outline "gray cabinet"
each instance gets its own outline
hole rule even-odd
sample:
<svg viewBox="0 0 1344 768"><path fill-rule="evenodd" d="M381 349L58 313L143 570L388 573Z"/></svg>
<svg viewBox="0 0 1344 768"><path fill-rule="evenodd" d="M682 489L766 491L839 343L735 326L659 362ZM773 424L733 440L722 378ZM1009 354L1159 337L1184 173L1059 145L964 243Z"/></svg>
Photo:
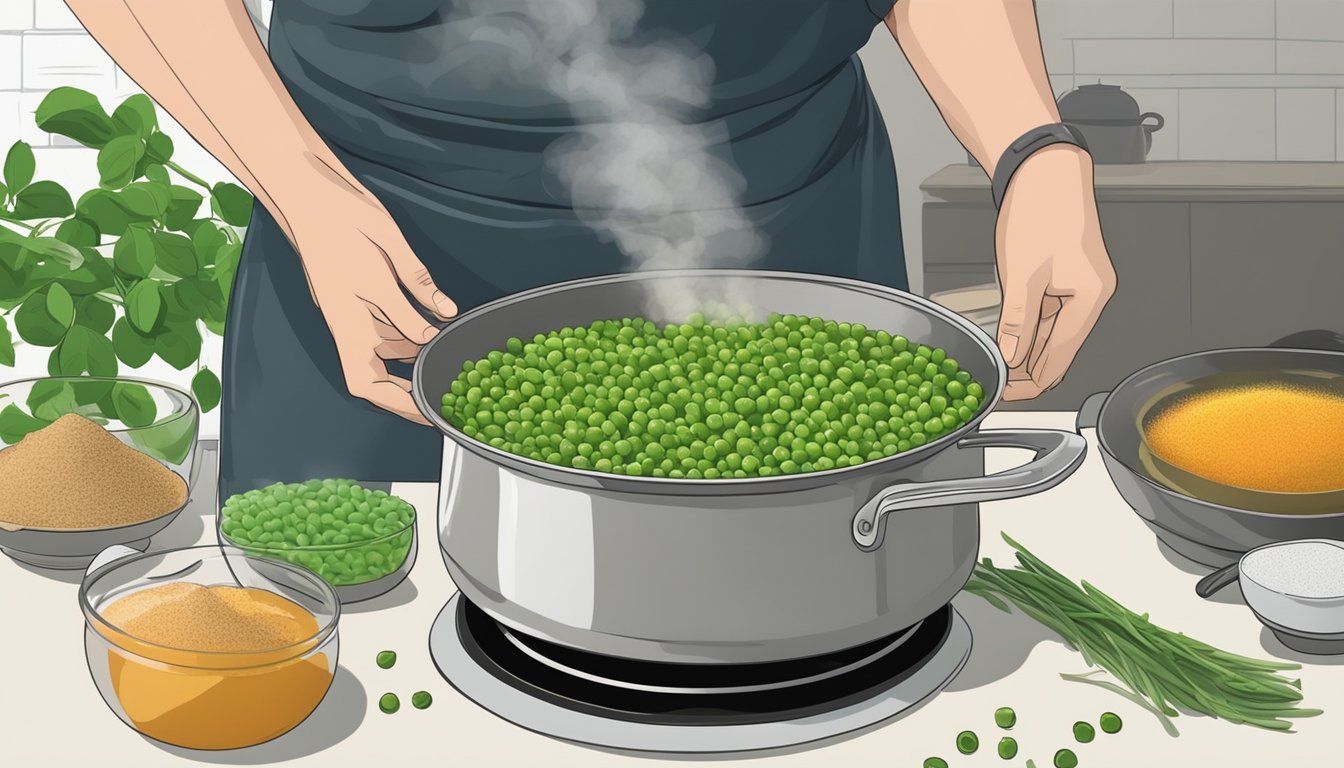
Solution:
<svg viewBox="0 0 1344 768"><path fill-rule="evenodd" d="M1099 166L1096 186L1104 236L1118 276L1118 289L1065 379L1056 389L1029 403L1004 403L1004 409L1074 410L1089 393L1106 390L1145 365L1185 353L1218 347L1262 345L1297 330L1321 327L1344 331L1344 312L1337 298L1344 289L1344 163L1155 163L1138 166ZM926 294L994 281L994 212L982 170L966 166L950 166L924 182L924 281Z"/></svg>

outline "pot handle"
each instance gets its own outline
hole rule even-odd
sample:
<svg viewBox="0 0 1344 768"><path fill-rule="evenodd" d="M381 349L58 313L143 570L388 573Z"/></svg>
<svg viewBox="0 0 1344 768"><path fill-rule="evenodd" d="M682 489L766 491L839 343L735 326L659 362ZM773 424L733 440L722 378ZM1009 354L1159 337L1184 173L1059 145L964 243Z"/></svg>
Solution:
<svg viewBox="0 0 1344 768"><path fill-rule="evenodd" d="M1223 567L1205 576L1198 581L1195 587L1196 596L1206 599L1211 598L1214 594L1233 583L1239 580L1239 561Z"/></svg>
<svg viewBox="0 0 1344 768"><path fill-rule="evenodd" d="M1162 128L1165 124L1165 120L1162 115L1154 112L1143 113L1140 117L1140 122L1147 133L1150 134ZM1156 120L1156 123L1151 125L1146 123L1151 119Z"/></svg>
<svg viewBox="0 0 1344 768"><path fill-rule="evenodd" d="M1077 413L1075 421L1075 431L1080 433L1085 429L1094 429L1098 427L1099 417L1102 407L1110 392L1099 392L1088 396L1083 402Z"/></svg>
<svg viewBox="0 0 1344 768"><path fill-rule="evenodd" d="M1024 465L992 475L921 482L901 482L885 489L861 507L852 520L851 531L855 543L863 551L874 551L882 545L886 517L889 513L926 507L987 502L1020 497L1050 489L1064 480L1081 464L1087 449L1087 442L1077 434L1057 430L1003 429L971 434L958 442L956 447L965 449L994 447L1027 449L1035 452L1036 457Z"/></svg>

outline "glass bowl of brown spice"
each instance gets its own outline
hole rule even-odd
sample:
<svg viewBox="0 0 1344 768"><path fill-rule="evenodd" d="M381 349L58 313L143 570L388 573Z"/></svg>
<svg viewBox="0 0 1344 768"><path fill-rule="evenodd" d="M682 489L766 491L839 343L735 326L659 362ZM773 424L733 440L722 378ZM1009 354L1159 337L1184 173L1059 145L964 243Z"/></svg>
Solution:
<svg viewBox="0 0 1344 768"><path fill-rule="evenodd" d="M0 551L19 561L44 568L84 569L101 550L118 543L142 547L176 519L189 501L194 473L200 409L190 395L168 385L139 379L87 377L47 377L22 380L0 385Z"/></svg>

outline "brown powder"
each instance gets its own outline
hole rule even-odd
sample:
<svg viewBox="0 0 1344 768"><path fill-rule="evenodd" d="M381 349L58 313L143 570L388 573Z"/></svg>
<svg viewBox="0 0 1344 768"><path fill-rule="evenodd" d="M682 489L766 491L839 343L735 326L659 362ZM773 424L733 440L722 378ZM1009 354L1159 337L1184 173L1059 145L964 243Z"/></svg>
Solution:
<svg viewBox="0 0 1344 768"><path fill-rule="evenodd" d="M1169 464L1191 473L1224 485L1261 491L1306 493L1344 490L1344 397L1330 392L1286 384L1270 383L1220 388L1187 396L1163 408L1144 428L1150 449Z"/></svg>
<svg viewBox="0 0 1344 768"><path fill-rule="evenodd" d="M286 598L265 590L222 585L210 586L181 582L140 590L117 600L102 611L103 618L122 632L140 641L179 650L214 653L253 653L291 646L315 635L319 628L313 615Z"/></svg>
<svg viewBox="0 0 1344 768"><path fill-rule="evenodd" d="M69 413L42 429L26 435L19 443L0 451L0 524L8 528L91 529L128 525L154 519L185 505L188 492L186 481L162 464L125 444L97 424L81 416Z"/></svg>

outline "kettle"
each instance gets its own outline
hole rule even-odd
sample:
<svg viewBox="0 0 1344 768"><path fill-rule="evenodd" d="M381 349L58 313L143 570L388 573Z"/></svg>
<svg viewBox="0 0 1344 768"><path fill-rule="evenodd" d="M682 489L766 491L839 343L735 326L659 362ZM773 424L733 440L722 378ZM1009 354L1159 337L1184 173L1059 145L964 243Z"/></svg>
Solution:
<svg viewBox="0 0 1344 768"><path fill-rule="evenodd" d="M1098 83L1081 86L1063 95L1058 102L1058 110L1062 121L1078 129L1084 137L1093 160L1096 164L1129 164L1145 162L1152 145L1152 134L1163 127L1165 121L1161 115L1153 112L1141 113L1137 101L1118 86Z"/></svg>

